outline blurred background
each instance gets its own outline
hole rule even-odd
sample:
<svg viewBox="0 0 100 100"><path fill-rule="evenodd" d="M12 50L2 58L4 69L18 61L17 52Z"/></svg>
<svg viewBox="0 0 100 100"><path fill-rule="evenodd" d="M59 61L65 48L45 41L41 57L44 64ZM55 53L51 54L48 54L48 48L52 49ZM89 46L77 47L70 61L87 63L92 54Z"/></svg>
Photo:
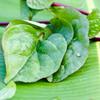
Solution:
<svg viewBox="0 0 100 100"><path fill-rule="evenodd" d="M0 0L0 22L13 20L14 19L19 19L20 17L20 0ZM89 11L90 13L93 8L97 8L100 9L99 5L100 7L100 0L55 0L55 2L57 2L73 6L74 7Z"/></svg>

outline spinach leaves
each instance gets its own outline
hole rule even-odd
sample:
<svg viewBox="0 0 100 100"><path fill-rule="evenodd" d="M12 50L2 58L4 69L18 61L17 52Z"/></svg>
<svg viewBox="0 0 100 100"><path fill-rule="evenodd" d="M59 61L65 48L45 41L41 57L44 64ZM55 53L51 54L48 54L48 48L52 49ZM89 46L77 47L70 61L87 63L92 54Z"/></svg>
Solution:
<svg viewBox="0 0 100 100"><path fill-rule="evenodd" d="M10 81L13 77L14 79L14 77L23 66L31 55L31 54L35 49L36 44L38 40L37 35L36 37L36 33L37 31L35 29L28 25L17 25L13 26L7 29L4 34L3 36L2 43L3 48L4 52L6 67L6 77L5 81L6 83Z"/></svg>
<svg viewBox="0 0 100 100"><path fill-rule="evenodd" d="M5 82L7 83L11 81L12 80L16 82L16 81L25 82L35 82L41 79L46 78L47 78L48 81L52 82L56 82L61 81L82 67L86 60L88 56L88 51L89 41L88 34L89 26L88 19L77 11L71 8L66 8L52 7L51 10L54 14L54 17L47 26L42 27L43 25L36 22L18 20L12 21L8 26L3 36L2 40L2 44L6 66L6 73Z"/></svg>
<svg viewBox="0 0 100 100"><path fill-rule="evenodd" d="M88 21L86 17L87 16L82 15L78 12L70 8L66 9L60 8L52 8L52 9L55 14L57 18L52 20L51 21L52 28L54 25L54 29L53 27L52 31L56 31L63 35L64 36L66 40L69 44L64 57L60 68L53 76L52 80L53 82L57 82L62 80L64 79L76 71L81 67L82 67L86 60L88 56L88 51L89 41L88 34L89 26ZM69 28L67 23L66 22L66 21L71 23L70 24L72 25L73 29L72 31L71 29L71 27L69 24L70 28ZM63 25L66 24L67 26ZM73 33L74 30L74 35ZM62 24L63 23L65 24Z"/></svg>
<svg viewBox="0 0 100 100"><path fill-rule="evenodd" d="M0 43L0 95L0 99L7 99L11 98L14 94L16 90L16 87L15 82L20 82L27 83L36 82L40 80L45 78L46 79L50 82L58 82L63 80L73 73L77 71L83 66L86 61L88 56L89 38L90 35L94 36L94 32L93 34L91 33L94 29L92 27L96 19L95 18L99 19L98 15L99 16L98 12L90 13L92 14L87 17L85 16L80 13L74 9L72 8L70 8L52 7L48 9L53 13L53 17L48 24L42 24L40 23L27 20L15 20L10 23L7 27L3 35L2 40L2 47ZM39 7L41 8L37 7L40 5L37 4L33 6L34 1L36 0L27 0L27 4L30 8L30 9L41 9L48 8L52 1L48 2L48 5L44 6L44 1L42 4L42 1L38 0L42 5ZM91 29L89 29L89 25L90 26ZM97 23L98 25L99 27L99 23ZM97 29L99 29L98 26ZM98 32L98 30L95 31ZM89 32L89 36L88 35ZM1 37L0 38L1 41Z"/></svg>
<svg viewBox="0 0 100 100"><path fill-rule="evenodd" d="M43 41L44 40L39 41L39 43L37 45L36 51L32 53L31 57L28 59L26 63L14 79L15 81L30 82L35 82L43 78L45 78L49 76L58 70L62 61L64 55L66 50L67 45L65 40L63 36L59 34L55 34L51 35L48 39Z"/></svg>

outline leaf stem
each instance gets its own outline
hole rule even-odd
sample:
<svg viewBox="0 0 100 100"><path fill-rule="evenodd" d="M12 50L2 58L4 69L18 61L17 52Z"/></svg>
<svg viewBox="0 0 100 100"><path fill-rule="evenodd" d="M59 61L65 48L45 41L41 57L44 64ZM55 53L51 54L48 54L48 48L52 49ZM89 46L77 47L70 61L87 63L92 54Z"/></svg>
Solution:
<svg viewBox="0 0 100 100"><path fill-rule="evenodd" d="M0 26L6 26L10 23L7 22L0 22Z"/></svg>
<svg viewBox="0 0 100 100"><path fill-rule="evenodd" d="M71 6L65 5L60 3L56 3L56 2L52 4L52 6L61 7L59 6L67 7L71 7L77 10L81 13L85 15L86 15L90 14L86 11L76 8L75 8Z"/></svg>
<svg viewBox="0 0 100 100"><path fill-rule="evenodd" d="M93 42L100 42L100 37L93 37L95 38L91 38L90 41Z"/></svg>

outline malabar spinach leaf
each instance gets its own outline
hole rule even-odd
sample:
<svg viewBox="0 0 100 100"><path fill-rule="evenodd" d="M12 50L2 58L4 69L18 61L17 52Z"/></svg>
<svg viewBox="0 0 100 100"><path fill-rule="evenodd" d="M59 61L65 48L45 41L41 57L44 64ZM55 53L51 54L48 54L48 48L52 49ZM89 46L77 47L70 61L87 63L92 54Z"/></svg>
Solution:
<svg viewBox="0 0 100 100"><path fill-rule="evenodd" d="M32 27L28 25L20 24L19 25L15 25L8 28L5 32L3 36L2 43L4 54L6 66L6 77L5 81L6 83L10 81L11 79L15 77L18 72L23 68L23 66L27 61L31 55L35 50L36 47L35 47L38 40L36 33L37 33L37 30L36 30Z"/></svg>
<svg viewBox="0 0 100 100"><path fill-rule="evenodd" d="M71 24L72 24L74 31L74 36L72 40L68 46L67 51L66 49L66 53L64 57L60 68L53 76L52 80L53 82L57 82L62 80L64 79L76 71L80 68L82 67L86 60L88 56L88 51L89 41L88 34L89 26L88 21L86 17L75 10L71 8L53 8L52 10L59 19L63 19L70 23ZM55 29L56 31L56 28Z"/></svg>
<svg viewBox="0 0 100 100"><path fill-rule="evenodd" d="M63 36L59 34L54 34L50 36L47 40L41 41L38 43L36 51L34 52L33 53L29 60L27 62L22 70L20 70L20 71L14 79L15 81L28 82L35 82L43 78L45 78L56 72L59 68L62 61L64 55L66 51L67 45L67 44Z"/></svg>

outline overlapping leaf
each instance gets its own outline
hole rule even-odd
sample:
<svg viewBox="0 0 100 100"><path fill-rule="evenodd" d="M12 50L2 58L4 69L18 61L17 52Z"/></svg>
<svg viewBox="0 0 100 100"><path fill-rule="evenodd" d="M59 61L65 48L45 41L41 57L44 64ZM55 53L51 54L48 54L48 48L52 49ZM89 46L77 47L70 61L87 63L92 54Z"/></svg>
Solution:
<svg viewBox="0 0 100 100"><path fill-rule="evenodd" d="M52 8L52 10L55 14L55 15L59 20L59 24L58 24L58 20L57 22L54 18L55 21L51 21L51 25L52 24L56 27L58 28L58 25L60 26L60 28L59 33L64 34L67 34L65 35L64 36L66 40L66 35L69 36L69 34L67 32L65 33L65 30L61 31L60 30L62 30L64 26L65 25L60 24L62 19L70 23L72 26L74 30L74 37L70 36L70 38L68 37L67 41L71 38L72 39L69 45L67 51L66 49L66 53L62 62L62 64L58 72L56 72L53 76L53 77L52 81L57 82L62 80L69 76L71 74L78 70L81 66L82 67L86 60L88 56L88 51L89 41L88 34L89 26L87 18L83 15L71 8L62 8L54 7L56 8ZM67 28L66 30L68 30ZM56 28L55 29L56 31ZM54 32L54 29L53 30Z"/></svg>
<svg viewBox="0 0 100 100"><path fill-rule="evenodd" d="M67 46L65 39L59 34L53 34L55 35L51 35L48 39L44 41L40 41L38 44L36 51L34 52L33 53L29 60L27 62L22 70L18 73L14 79L15 81L30 82L35 82L43 78L45 78L49 76L58 70L60 66L62 60L66 50Z"/></svg>
<svg viewBox="0 0 100 100"><path fill-rule="evenodd" d="M75 10L71 8L66 9L62 8L54 8L50 9L52 10L56 17L51 21L49 26L45 28L50 28L48 32L46 34L44 31L45 27L42 27L35 24L35 25L31 22L27 21L23 21L19 20L11 22L11 23L7 28L4 34L2 43L3 45L4 54L7 72L5 82L9 84L5 85L4 83L0 82L1 87L0 88L0 93L1 97L0 99L6 99L11 98L14 94L16 89L15 88L15 84L11 81L30 82L35 82L41 79L46 78L51 82L56 82L60 81L64 79L76 71L84 65L88 56L88 49L89 43L88 32L89 28L88 21L86 17ZM62 94L59 89L62 89L61 85L63 82L64 91L66 91L70 89L67 87L71 86L72 80L68 82L68 81L64 80L61 84L59 83L49 83L41 82L34 84L23 84L22 86L22 83L17 84L18 88L18 90L15 96L12 100L17 100L20 96L20 99L27 98L39 100L41 97L41 100L54 99L63 99L61 95ZM37 96L38 93L38 96L41 92L48 92L46 91L51 90L47 93L52 94L47 96L47 97L43 95L44 97ZM38 89L42 90L36 93L33 91ZM28 90L28 92L24 92L24 88ZM40 84L42 86L43 84L43 87L39 88ZM55 86L52 89L51 86L51 85ZM96 56L94 59L98 56L96 54ZM99 66L98 62L96 64ZM80 88L80 92L81 90L83 88ZM76 91L75 93L80 93ZM76 97L77 100L80 99ZM74 98L72 97L69 96L70 98ZM3 57L3 53L1 56ZM65 96L65 97L69 97L67 96L69 95ZM94 86L94 83L93 85L90 86ZM68 86L65 85L68 84ZM47 88L50 87L50 89ZM58 91L55 90L58 89ZM53 94L51 93L54 92ZM61 94L60 96L59 93Z"/></svg>
<svg viewBox="0 0 100 100"><path fill-rule="evenodd" d="M46 41L42 40L39 42L38 43L39 38L37 35L37 31L29 25L23 24L16 25L16 22L9 25L3 37L3 42L2 40L3 46L3 47L5 58L7 72L5 81L8 82L12 79L14 78L15 81L30 82L34 82L46 77L47 77L55 72L59 69L61 63L67 47L67 44L65 40L62 35L58 34L51 35Z"/></svg>

